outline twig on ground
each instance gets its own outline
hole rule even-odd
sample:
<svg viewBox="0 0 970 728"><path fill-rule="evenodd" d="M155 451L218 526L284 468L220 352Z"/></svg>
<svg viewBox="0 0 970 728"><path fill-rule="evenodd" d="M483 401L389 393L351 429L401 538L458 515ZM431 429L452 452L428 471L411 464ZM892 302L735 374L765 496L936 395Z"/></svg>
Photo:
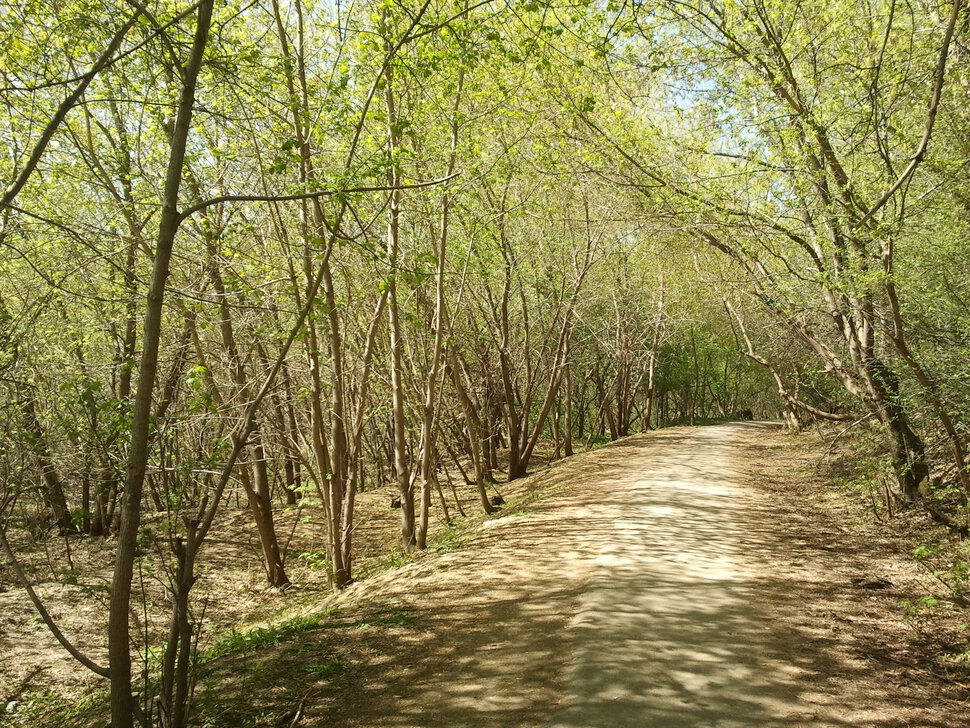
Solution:
<svg viewBox="0 0 970 728"><path fill-rule="evenodd" d="M953 679L947 675L920 666L916 664L895 658L890 655L871 652L869 651L860 651L865 657L877 663L884 660L889 661L912 670L932 676L937 679L965 690L970 690L970 684L963 683Z"/></svg>
<svg viewBox="0 0 970 728"><path fill-rule="evenodd" d="M287 727L290 728L295 728L303 716L305 705L310 693L306 693L301 700Z"/></svg>
<svg viewBox="0 0 970 728"><path fill-rule="evenodd" d="M37 675L48 668L47 666L38 666L29 670L25 676L18 685L16 689L4 698L4 705L17 700L30 684Z"/></svg>

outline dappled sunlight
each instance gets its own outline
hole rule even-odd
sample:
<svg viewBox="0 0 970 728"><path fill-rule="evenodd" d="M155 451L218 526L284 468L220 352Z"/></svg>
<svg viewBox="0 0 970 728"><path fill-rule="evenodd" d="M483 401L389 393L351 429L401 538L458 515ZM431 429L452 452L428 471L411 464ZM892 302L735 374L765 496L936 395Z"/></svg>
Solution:
<svg viewBox="0 0 970 728"><path fill-rule="evenodd" d="M745 482L750 464L737 457L736 436L747 427L771 437L770 425L745 424L651 432L563 462L535 476L536 488L550 497L492 518L467 547L381 576L384 583L361 587L408 608L410 623L367 633L365 670L353 671L352 697L307 711L313 725L403 728L744 728L806 726L896 728L905 724L882 718L874 707L883 693L843 705L834 686L867 674L868 666L835 649L835 636L798 618L802 597L820 586L770 569L767 557L781 545L771 523L770 504ZM952 723L920 721L921 728L945 728Z"/></svg>
<svg viewBox="0 0 970 728"><path fill-rule="evenodd" d="M729 460L730 441L721 427L693 431L689 447L668 436L662 462L648 462L629 485L628 496L609 503L617 516L613 530L596 559L596 569L583 596L576 626L574 665L566 699L550 725L560 728L607 726L754 726L789 720L797 697L794 669L785 670L770 653L768 628L758 610L758 589L745 552L768 545L759 541L744 524L744 505L734 483L738 475ZM628 462L632 474L640 462Z"/></svg>

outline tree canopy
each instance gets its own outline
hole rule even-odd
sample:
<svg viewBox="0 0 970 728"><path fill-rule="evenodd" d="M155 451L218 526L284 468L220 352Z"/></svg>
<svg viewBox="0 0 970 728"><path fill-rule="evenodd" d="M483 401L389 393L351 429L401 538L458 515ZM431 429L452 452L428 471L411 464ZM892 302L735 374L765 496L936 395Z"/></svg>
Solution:
<svg viewBox="0 0 970 728"><path fill-rule="evenodd" d="M0 6L0 285L0 533L13 564L25 522L88 538L115 537L107 665L84 664L111 680L113 725L187 725L189 669L199 615L191 591L216 515L240 491L247 501L269 584L290 585L273 513L297 502L325 513L327 562L336 588L354 581L355 495L394 482L401 500L401 547L424 549L443 477L460 470L485 511L493 510L488 484L526 475L538 449L560 456L643 429L723 418L785 418L796 430L818 420L873 427L898 500L918 504L955 530L967 534L970 315L967 240L970 218L968 13L963 2L598 1L471 0L65 0ZM134 563L145 513L163 514L171 594L156 705L141 706L132 698L131 602Z"/></svg>

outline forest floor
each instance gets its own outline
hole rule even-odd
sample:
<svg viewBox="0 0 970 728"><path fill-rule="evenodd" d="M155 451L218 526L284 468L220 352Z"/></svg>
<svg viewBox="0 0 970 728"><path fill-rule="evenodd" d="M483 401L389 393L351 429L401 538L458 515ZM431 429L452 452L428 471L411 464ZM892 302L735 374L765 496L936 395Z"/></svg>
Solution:
<svg viewBox="0 0 970 728"><path fill-rule="evenodd" d="M926 534L904 516L888 529L861 504L830 484L833 475L824 444L812 434L790 437L771 424L739 423L699 428L673 428L633 437L554 464L518 484L502 512L440 536L434 548L401 565L378 572L334 597L304 592L300 605L253 629L231 633L223 652L204 662L197 695L201 725L213 728L323 728L560 728L825 726L835 728L965 728L970 724L966 634L959 631L968 614L941 601L930 613L912 608L939 585L909 555Z"/></svg>

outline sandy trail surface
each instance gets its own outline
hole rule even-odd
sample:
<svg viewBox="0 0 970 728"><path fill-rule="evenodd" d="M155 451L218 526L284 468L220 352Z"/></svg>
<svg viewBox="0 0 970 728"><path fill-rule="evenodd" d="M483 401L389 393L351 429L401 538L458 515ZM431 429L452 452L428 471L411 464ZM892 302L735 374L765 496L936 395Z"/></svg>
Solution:
<svg viewBox="0 0 970 728"><path fill-rule="evenodd" d="M901 591L870 592L853 588L853 575L891 568L894 583L904 582L905 561L867 550L872 544L809 505L798 491L810 461L793 459L780 428L772 424L736 423L702 428L678 428L637 436L559 463L534 477L538 501L488 522L464 548L409 565L351 588L346 596L352 608L405 608L412 619L406 624L366 633L357 645L349 684L306 717L317 725L410 728L747 728L809 726L839 728L970 727L963 704L944 696L930 676L906 668L905 628L899 620Z"/></svg>
<svg viewBox="0 0 970 728"><path fill-rule="evenodd" d="M763 590L758 555L772 546L754 523L750 509L752 497L735 458L738 430L759 425L735 425L696 429L687 436L669 436L661 459L652 448L633 449L623 460L623 469L605 484L611 495L600 499L602 533L590 534L602 544L581 597L572 649L570 677L563 702L551 725L557 728L714 726L726 728L790 724L799 719L798 665L776 650L769 617L762 608L769 597Z"/></svg>
<svg viewBox="0 0 970 728"><path fill-rule="evenodd" d="M525 479L500 487L510 503L482 524L475 517L405 565L381 571L340 593L316 598L309 588L287 614L327 615L325 625L266 648L216 659L204 667L197 695L200 712L217 728L955 728L970 728L970 681L957 659L965 643L927 630L928 622L903 617L903 602L917 600L934 586L909 556L917 542L898 524L879 523L857 498L845 498L831 484L826 443L810 433L794 439L772 424L736 423L698 428L673 428L642 434L558 462ZM32 675L34 689L56 688L79 671L48 636L20 610L0 609L0 654L9 673ZM55 602L57 619L91 624L89 651L101 643L98 622L67 597ZM375 492L381 507L367 511L368 528L394 524L383 493ZM236 595L240 614L249 613L244 590L223 570L221 596ZM46 584L48 599L67 587ZM952 607L954 630L966 614ZM0 592L0 607L17 596Z"/></svg>

